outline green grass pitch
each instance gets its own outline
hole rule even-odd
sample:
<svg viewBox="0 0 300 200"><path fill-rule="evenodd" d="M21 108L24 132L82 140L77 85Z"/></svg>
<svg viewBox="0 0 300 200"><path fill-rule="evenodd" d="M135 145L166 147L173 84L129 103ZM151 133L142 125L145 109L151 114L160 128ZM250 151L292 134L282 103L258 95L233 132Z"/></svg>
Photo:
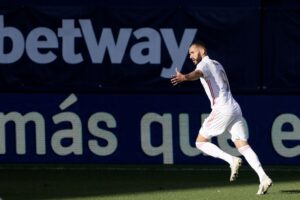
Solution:
<svg viewBox="0 0 300 200"><path fill-rule="evenodd" d="M5 200L96 200L190 200L251 200L255 199L274 200L300 200L300 166L281 167L275 166L267 166L266 170L273 180L274 184L266 195L257 197L256 193L258 188L258 179L255 173L247 167L241 167L239 178L233 183L229 182L229 176L230 172L228 166L223 165L217 166L198 165L168 166L157 165L143 166L136 165L134 166L123 165L103 166L69 166L59 167L55 166L50 167L16 166L8 166L0 168L0 199Z"/></svg>

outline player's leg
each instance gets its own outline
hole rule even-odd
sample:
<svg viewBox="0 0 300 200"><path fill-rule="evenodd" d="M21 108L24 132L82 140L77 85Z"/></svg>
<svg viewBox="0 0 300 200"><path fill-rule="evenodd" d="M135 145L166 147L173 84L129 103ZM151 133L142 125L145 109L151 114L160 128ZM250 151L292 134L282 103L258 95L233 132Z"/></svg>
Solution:
<svg viewBox="0 0 300 200"><path fill-rule="evenodd" d="M244 156L248 163L257 174L259 178L260 183L259 188L257 193L258 195L262 195L266 193L269 188L272 184L272 180L268 177L263 168L256 153L253 150L247 141L239 140L235 140L234 143L239 152Z"/></svg>
<svg viewBox="0 0 300 200"><path fill-rule="evenodd" d="M233 160L233 156L225 152L219 148L219 147L212 143L205 137L200 134L199 134L196 141L196 147L200 150L206 154L216 158L219 158L225 161L230 165L232 164Z"/></svg>
<svg viewBox="0 0 300 200"><path fill-rule="evenodd" d="M230 181L235 181L238 176L238 171L242 163L242 160L239 158L231 155L225 152L219 148L219 147L212 143L205 137L200 134L199 134L196 141L196 147L200 150L206 154L211 156L217 158L221 159L227 162L230 166L231 170Z"/></svg>
<svg viewBox="0 0 300 200"><path fill-rule="evenodd" d="M225 116L220 113L221 112L216 111L212 111L212 112L205 120L199 132L198 136L196 140L196 147L204 153L213 157L221 159L225 161L229 164L231 168L231 172L230 181L232 181L236 179L238 172L238 170L241 165L241 159L233 156L227 153L222 150L217 146L215 144L211 143L209 139L212 137L222 134L225 130L227 126L231 119L230 116Z"/></svg>
<svg viewBox="0 0 300 200"><path fill-rule="evenodd" d="M241 116L238 116L237 120L232 123L229 127L228 130L231 134L232 136L232 140L238 150L243 156L251 167L257 174L259 178L260 182L259 190L258 190L257 194L261 195L266 193L268 189L272 184L272 180L267 176L261 164L257 155L253 150L249 144L248 145L247 138L244 123Z"/></svg>
<svg viewBox="0 0 300 200"><path fill-rule="evenodd" d="M248 143L247 141L239 140L235 140L234 143L239 152L243 155L249 164L254 170L257 174L259 178L260 181L262 181L263 177L267 175L266 174L258 158L257 154L256 154Z"/></svg>

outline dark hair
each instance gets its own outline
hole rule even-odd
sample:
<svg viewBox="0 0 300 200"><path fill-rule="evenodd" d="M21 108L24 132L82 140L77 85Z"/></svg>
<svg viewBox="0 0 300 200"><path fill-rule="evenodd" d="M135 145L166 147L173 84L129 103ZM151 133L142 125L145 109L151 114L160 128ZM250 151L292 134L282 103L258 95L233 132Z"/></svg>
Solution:
<svg viewBox="0 0 300 200"><path fill-rule="evenodd" d="M200 40L196 40L192 42L191 46L194 45L199 46L203 48L205 52L203 53L207 54L207 50L206 46L204 42Z"/></svg>

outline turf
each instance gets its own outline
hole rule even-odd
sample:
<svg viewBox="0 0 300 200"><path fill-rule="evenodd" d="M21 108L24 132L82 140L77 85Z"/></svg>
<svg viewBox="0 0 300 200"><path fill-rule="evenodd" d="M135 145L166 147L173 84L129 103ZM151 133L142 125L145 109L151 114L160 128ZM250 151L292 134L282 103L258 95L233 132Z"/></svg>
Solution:
<svg viewBox="0 0 300 200"><path fill-rule="evenodd" d="M291 200L300 198L300 172L298 166L288 167L279 167L273 166L266 169L274 182L274 185L270 188L269 193L263 196L259 196L255 195L258 188L258 181L255 173L246 167L241 168L239 179L231 184L228 180L229 178L229 169L225 166L109 166L67 167L61 168L53 167L40 167L36 168L28 167L7 167L0 169L0 197L4 200L73 200L77 199L84 200L149 200L164 200L168 199L175 200L237 200L241 199L245 200L249 199Z"/></svg>

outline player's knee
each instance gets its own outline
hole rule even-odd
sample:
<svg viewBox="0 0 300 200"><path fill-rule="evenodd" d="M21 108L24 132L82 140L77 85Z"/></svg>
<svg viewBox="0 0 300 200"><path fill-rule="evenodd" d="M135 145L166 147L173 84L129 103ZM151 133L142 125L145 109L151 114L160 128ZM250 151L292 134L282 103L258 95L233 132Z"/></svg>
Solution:
<svg viewBox="0 0 300 200"><path fill-rule="evenodd" d="M205 137L201 134L198 134L196 141L196 143L199 142L208 142L209 140L209 139Z"/></svg>
<svg viewBox="0 0 300 200"><path fill-rule="evenodd" d="M238 139L234 141L234 143L237 149L241 148L241 147L249 145L247 141L248 140L242 140Z"/></svg>

